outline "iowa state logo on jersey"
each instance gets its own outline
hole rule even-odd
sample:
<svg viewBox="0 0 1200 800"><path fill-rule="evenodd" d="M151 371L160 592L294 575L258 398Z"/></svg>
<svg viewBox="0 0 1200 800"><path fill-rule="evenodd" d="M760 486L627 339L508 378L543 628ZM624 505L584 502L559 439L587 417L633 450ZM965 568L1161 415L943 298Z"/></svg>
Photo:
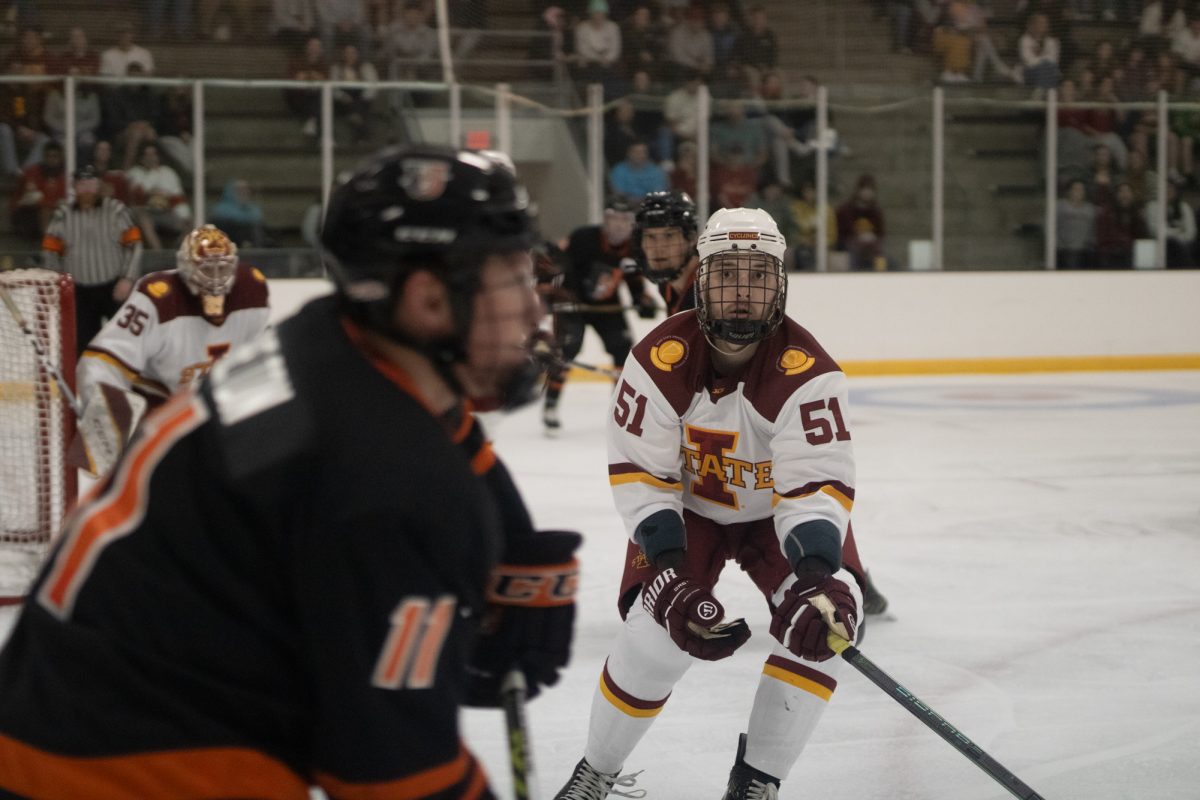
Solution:
<svg viewBox="0 0 1200 800"><path fill-rule="evenodd" d="M809 353L798 347L787 347L781 355L777 367L788 376L796 375L804 372L813 367L816 361Z"/></svg>
<svg viewBox="0 0 1200 800"><path fill-rule="evenodd" d="M750 462L732 457L741 435L737 432L707 429L687 424L684 431L686 443L681 449L684 471L692 476L689 489L693 495L707 501L736 510L740 508L739 498L732 488L773 489L772 461Z"/></svg>

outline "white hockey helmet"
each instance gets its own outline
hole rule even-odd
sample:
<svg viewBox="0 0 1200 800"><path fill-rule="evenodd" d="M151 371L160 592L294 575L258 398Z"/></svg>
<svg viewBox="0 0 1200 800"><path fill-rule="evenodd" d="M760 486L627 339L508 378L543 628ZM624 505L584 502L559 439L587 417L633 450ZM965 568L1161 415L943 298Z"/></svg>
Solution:
<svg viewBox="0 0 1200 800"><path fill-rule="evenodd" d="M695 286L698 320L704 333L711 339L719 339L736 344L747 344L765 339L777 329L785 313L787 277L783 265L786 243L773 218L761 209L735 208L718 210L709 219L697 242L700 264Z"/></svg>

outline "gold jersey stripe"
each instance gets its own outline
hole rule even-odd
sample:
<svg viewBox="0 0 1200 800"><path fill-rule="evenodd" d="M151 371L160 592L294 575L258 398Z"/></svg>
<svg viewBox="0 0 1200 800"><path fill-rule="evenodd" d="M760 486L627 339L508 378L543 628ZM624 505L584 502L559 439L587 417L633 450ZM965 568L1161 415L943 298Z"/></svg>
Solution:
<svg viewBox="0 0 1200 800"><path fill-rule="evenodd" d="M638 718L647 718L656 716L662 711L665 706L659 706L655 708L646 709L636 708L617 697L606 684L602 673L599 681L599 685L601 692L604 696L613 706L626 715Z"/></svg>
<svg viewBox="0 0 1200 800"><path fill-rule="evenodd" d="M832 696L833 690L810 679L771 664L764 664L763 674L799 688L828 702Z"/></svg>
<svg viewBox="0 0 1200 800"><path fill-rule="evenodd" d="M672 490L682 490L682 483L664 481L649 474L644 472L633 472L613 475L609 476L610 485L619 485L637 482L644 483L658 488L662 488Z"/></svg>
<svg viewBox="0 0 1200 800"><path fill-rule="evenodd" d="M809 497L818 492L826 493L832 497L849 512L851 511L854 501L850 498L835 488L829 485L824 485L817 491L795 496L787 497L775 492L772 501L772 507L774 507L784 500L797 500Z"/></svg>

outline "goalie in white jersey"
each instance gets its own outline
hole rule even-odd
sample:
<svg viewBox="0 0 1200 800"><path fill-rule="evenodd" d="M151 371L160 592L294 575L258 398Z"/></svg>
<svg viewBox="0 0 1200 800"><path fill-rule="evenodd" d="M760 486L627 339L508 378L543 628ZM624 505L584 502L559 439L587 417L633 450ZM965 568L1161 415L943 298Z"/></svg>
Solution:
<svg viewBox="0 0 1200 800"><path fill-rule="evenodd" d="M203 225L186 234L176 254L177 269L150 273L141 278L127 300L84 350L76 375L85 412L79 426L87 457L85 466L96 475L106 472L147 406L160 403L173 392L194 383L232 348L257 338L267 327L269 314L267 281L260 270L239 262L236 243L214 225Z"/></svg>
<svg viewBox="0 0 1200 800"><path fill-rule="evenodd" d="M746 733L740 739L725 799L773 798L810 737L835 688L839 663L826 641L830 629L853 642L861 616L863 572L849 527L856 469L847 418L847 382L841 370L807 331L785 315L784 240L770 215L759 209L717 210L698 239L697 309L670 316L634 348L614 395L608 446L610 484L630 537L618 606L625 621L605 664L593 702L585 755L557 797L569 800L598 800L606 796L627 758L665 704L675 685L696 659L715 660L729 656L751 636L745 620L728 621L712 590L727 561L733 558L763 593L774 647L763 667Z"/></svg>

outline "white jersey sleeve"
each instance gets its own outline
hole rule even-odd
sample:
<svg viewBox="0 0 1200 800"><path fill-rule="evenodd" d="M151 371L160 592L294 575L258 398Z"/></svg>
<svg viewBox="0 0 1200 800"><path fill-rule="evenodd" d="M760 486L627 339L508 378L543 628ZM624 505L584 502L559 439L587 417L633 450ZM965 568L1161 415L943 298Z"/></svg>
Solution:
<svg viewBox="0 0 1200 800"><path fill-rule="evenodd" d="M824 521L836 528L838 552L845 539L854 497L855 461L850 432L846 424L848 387L845 375L838 370L817 376L798 387L781 409L773 425L771 442L774 488L774 522L784 553L794 562L798 557L821 554L821 543L796 532L797 526ZM806 526L808 530L831 531L827 525Z"/></svg>
<svg viewBox="0 0 1200 800"><path fill-rule="evenodd" d="M147 375L147 366L162 343L158 310L151 299L140 291L134 291L88 345L79 363L77 377L81 396L86 394L85 389L90 384L102 382L130 391L136 388L160 395L164 389L161 383Z"/></svg>
<svg viewBox="0 0 1200 800"><path fill-rule="evenodd" d="M658 511L670 510L682 516L683 506L682 491L681 420L659 388L635 358L629 358L615 390L608 422L608 447L609 479L616 507L624 522L631 540L640 522Z"/></svg>

